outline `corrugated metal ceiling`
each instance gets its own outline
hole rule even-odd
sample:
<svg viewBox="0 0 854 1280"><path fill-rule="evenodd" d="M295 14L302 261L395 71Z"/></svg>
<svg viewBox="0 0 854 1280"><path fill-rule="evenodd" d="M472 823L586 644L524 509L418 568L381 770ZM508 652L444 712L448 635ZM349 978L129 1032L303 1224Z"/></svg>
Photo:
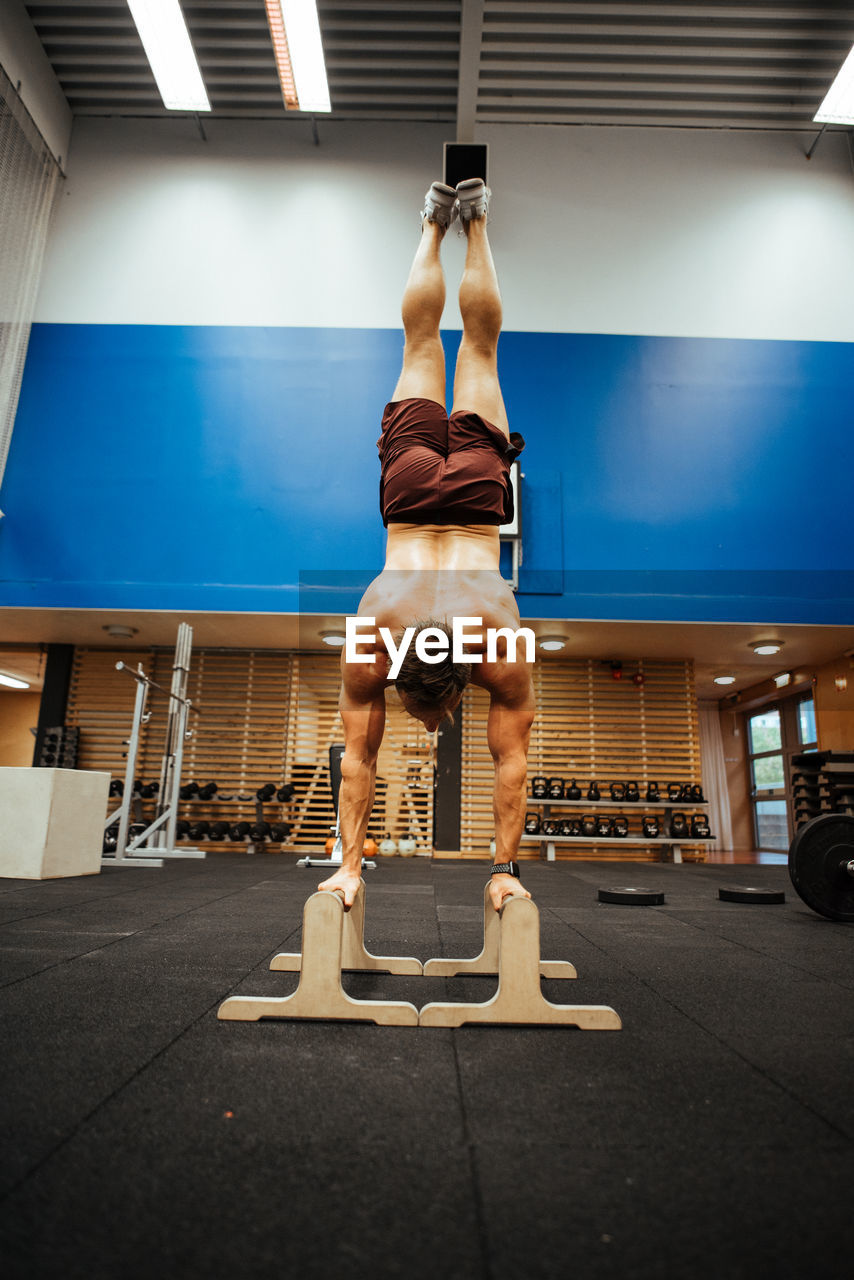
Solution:
<svg viewBox="0 0 854 1280"><path fill-rule="evenodd" d="M459 122L460 136L469 136L478 123L536 123L811 129L814 112L854 40L854 5L838 3L804 4L774 2L642 3L632 0L422 0L408 4L395 0L318 0L334 118ZM89 0L82 4L32 0L25 5L75 114L166 116L126 4L119 0ZM281 118L284 113L262 0L184 0L183 6L215 116Z"/></svg>

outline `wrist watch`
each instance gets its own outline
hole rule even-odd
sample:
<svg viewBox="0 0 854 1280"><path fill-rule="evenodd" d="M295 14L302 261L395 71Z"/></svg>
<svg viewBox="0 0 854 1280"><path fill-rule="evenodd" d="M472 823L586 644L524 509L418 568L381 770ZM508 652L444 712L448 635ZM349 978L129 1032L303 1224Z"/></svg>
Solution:
<svg viewBox="0 0 854 1280"><path fill-rule="evenodd" d="M514 861L503 863L494 863L491 868L490 874L510 874L516 878L520 878L520 870L518 864Z"/></svg>

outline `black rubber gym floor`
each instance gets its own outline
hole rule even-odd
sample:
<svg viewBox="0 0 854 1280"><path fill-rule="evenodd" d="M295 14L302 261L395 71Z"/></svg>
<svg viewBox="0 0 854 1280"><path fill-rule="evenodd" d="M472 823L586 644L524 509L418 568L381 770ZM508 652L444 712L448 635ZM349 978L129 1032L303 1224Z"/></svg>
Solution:
<svg viewBox="0 0 854 1280"><path fill-rule="evenodd" d="M164 1278L404 1277L408 1280L537 1280L541 1277L675 1278L846 1277L851 1273L851 1190L854 1179L854 927L817 917L795 896L784 867L528 863L524 878L540 906L543 957L574 962L577 981L543 981L552 1001L613 1005L624 1021L620 1033L559 1028L386 1028L363 1024L217 1021L216 1009L228 994L288 994L298 975L268 971L278 950L298 950L302 905L323 873L297 867L293 856L229 854L153 869L107 869L98 877L42 882L0 881L3 1148L0 1263L6 1280ZM416 956L473 955L481 948L483 864L387 859L367 875L366 943L373 952ZM355 975L345 982L352 995L412 1001L488 999L495 981ZM664 889L665 906L599 905L597 888L627 884ZM738 884L786 889L785 906L719 902L718 888Z"/></svg>

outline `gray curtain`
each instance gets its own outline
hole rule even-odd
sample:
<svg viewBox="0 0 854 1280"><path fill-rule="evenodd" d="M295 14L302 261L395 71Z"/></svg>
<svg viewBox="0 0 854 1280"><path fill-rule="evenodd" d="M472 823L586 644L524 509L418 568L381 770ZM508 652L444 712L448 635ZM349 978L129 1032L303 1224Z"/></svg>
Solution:
<svg viewBox="0 0 854 1280"><path fill-rule="evenodd" d="M5 72L0 67L0 485L3 478L14 423L51 214L61 179L59 166Z"/></svg>
<svg viewBox="0 0 854 1280"><path fill-rule="evenodd" d="M717 850L731 851L733 846L731 814L718 703L714 701L698 701L698 720L703 790L709 805L708 815L711 831L717 837L712 846Z"/></svg>

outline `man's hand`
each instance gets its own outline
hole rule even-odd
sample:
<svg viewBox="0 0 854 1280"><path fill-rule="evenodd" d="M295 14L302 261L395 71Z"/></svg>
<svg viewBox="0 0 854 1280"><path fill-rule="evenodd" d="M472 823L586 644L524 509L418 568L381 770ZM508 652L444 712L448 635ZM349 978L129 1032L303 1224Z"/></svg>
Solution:
<svg viewBox="0 0 854 1280"><path fill-rule="evenodd" d="M488 890L490 899L495 910L499 911L506 900L513 897L531 898L531 894L522 886L520 881L512 875L504 873L500 873L491 876Z"/></svg>
<svg viewBox="0 0 854 1280"><path fill-rule="evenodd" d="M361 882L360 872L353 872L342 867L330 877L318 886L318 890L338 893L343 899L345 910L349 910L353 904Z"/></svg>

